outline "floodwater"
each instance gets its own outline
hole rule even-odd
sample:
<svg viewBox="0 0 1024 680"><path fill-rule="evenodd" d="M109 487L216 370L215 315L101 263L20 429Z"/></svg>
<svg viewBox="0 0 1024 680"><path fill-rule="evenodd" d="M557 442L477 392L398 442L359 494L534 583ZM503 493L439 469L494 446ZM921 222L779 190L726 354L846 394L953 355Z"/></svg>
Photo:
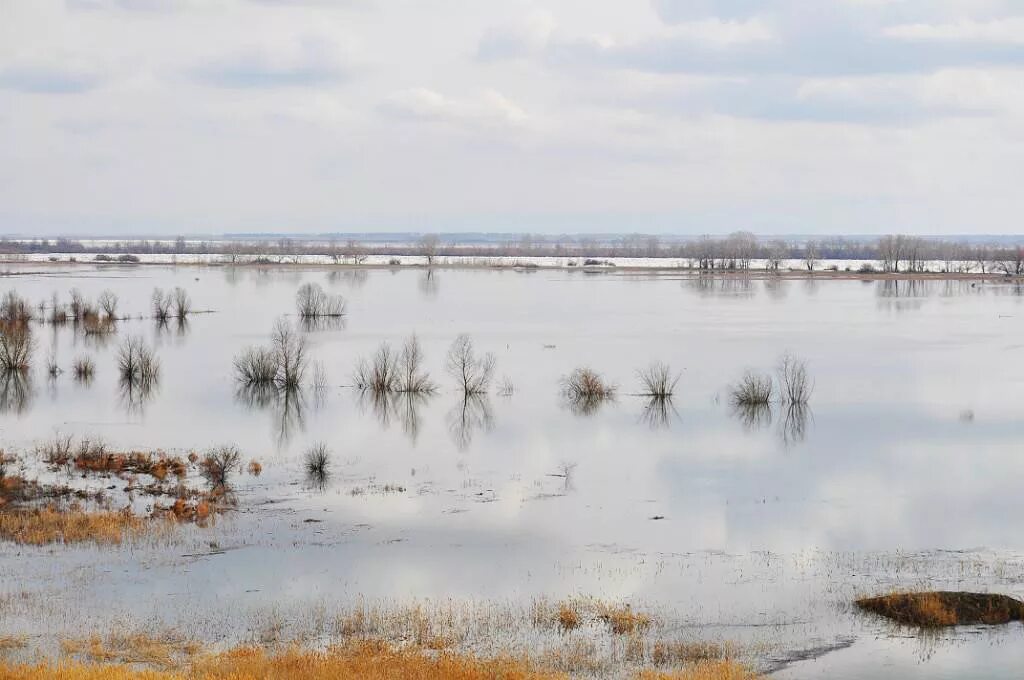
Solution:
<svg viewBox="0 0 1024 680"><path fill-rule="evenodd" d="M969 281L879 281L712 277L668 273L320 268L55 266L16 264L0 285L38 302L77 288L89 299L113 289L125 314L147 317L152 288L185 287L198 310L183 328L139 317L119 323L118 336L103 344L65 327L37 327L37 366L30 383L0 389L0 435L6 450L26 450L57 432L102 437L114 447L182 452L231 442L264 466L263 476L238 478L239 511L212 529L194 529L195 550L66 548L42 551L4 549L0 554L0 593L45 592L51 612L8 608L6 626L40 634L131 619L186 624L212 639L269 611L290 625L311 607L363 598L396 601L435 597L510 602L581 595L628 601L660 615L672 631L758 645L757 664L781 678L1017 678L1024 656L1020 623L993 631L962 628L925 639L852 611L851 598L901 588L975 589L1024 596L1024 539L1014 520L1024 511L1021 402L1024 386L1024 296L1011 284ZM295 400L254 403L237 392L231 360L246 347L266 343L277 317L295 318L295 292L308 281L348 299L345 323L308 331L312 357L326 374L328 387ZM397 347L414 332L422 343L437 394L374 402L350 387L356 362L386 341ZM736 412L728 388L748 369L771 373L784 352L805 359L815 382L809 409ZM498 383L508 378L515 390L465 402L444 370L445 352L460 332L496 357ZM159 386L147 395L123 394L114 369L117 344L128 335L143 336L162 362ZM594 369L619 386L617 398L583 414L560 395L560 378L581 365ZM672 403L652 404L640 395L636 372L658 359L681 375ZM302 452L319 441L332 451L331 475L320 484L304 479ZM78 384L67 369L80 354L96 359L92 384ZM52 353L66 372L52 380L43 374L42 358Z"/></svg>

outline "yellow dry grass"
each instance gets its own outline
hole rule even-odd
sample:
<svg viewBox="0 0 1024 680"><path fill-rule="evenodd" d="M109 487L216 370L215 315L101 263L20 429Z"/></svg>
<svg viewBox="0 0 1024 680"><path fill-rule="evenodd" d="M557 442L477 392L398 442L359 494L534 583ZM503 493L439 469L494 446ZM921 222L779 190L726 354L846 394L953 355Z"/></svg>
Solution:
<svg viewBox="0 0 1024 680"><path fill-rule="evenodd" d="M637 676L637 680L764 680L746 666L727 659L717 661L704 661L682 669L670 672L644 671Z"/></svg>
<svg viewBox="0 0 1024 680"><path fill-rule="evenodd" d="M51 508L0 511L0 541L11 541L19 544L40 545L55 543L75 543L90 542L103 545L117 545L130 536L141 533L147 525L147 521L129 513L104 511L91 512L78 509L62 510Z"/></svg>
<svg viewBox="0 0 1024 680"><path fill-rule="evenodd" d="M84 639L62 641L61 648L65 654L95 662L108 663L112 662L142 664L164 668L172 668L193 657L201 651L201 646L196 642L172 633L153 635L142 633L129 634L115 633L106 637L94 636Z"/></svg>
<svg viewBox="0 0 1024 680"><path fill-rule="evenodd" d="M333 680L340 678L355 680L566 680L571 677L567 672L543 667L521 658L504 657L488 659L445 651L432 653L416 647L397 648L382 642L364 640L345 643L323 652L315 652L292 649L272 655L259 648L244 647L220 654L205 656L183 663L178 670L149 670L133 665L64 660L56 663L0 663L0 680ZM705 661L670 673L644 671L636 676L638 680L757 680L757 675L733 661ZM151 653L150 645L156 645L155 657L161 658L166 650L166 640L142 641L127 641L127 647L141 650L134 663ZM105 641L98 641L100 656L109 652ZM594 670L584 667L577 670L585 672Z"/></svg>

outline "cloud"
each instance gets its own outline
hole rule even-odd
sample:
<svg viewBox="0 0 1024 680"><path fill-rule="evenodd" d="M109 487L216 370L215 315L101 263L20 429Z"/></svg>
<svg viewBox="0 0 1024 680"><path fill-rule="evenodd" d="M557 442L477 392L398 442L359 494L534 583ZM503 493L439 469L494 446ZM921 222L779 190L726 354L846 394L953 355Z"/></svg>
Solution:
<svg viewBox="0 0 1024 680"><path fill-rule="evenodd" d="M433 90L420 87L400 91L392 94L380 107L383 112L396 117L413 120L441 122L472 127L523 127L530 121L529 116L520 106L497 91L486 90L476 97L461 99L450 98Z"/></svg>
<svg viewBox="0 0 1024 680"><path fill-rule="evenodd" d="M21 63L4 67L0 65L0 88L26 93L49 94L74 94L92 90L100 84L100 78L93 73L72 67L64 67L50 64L30 63Z"/></svg>
<svg viewBox="0 0 1024 680"><path fill-rule="evenodd" d="M190 73L197 81L210 86L225 88L266 88L322 86L347 80L351 74L350 68L337 46L331 41L314 38L302 38L288 43L250 47L226 56L214 58L194 68Z"/></svg>
<svg viewBox="0 0 1024 680"><path fill-rule="evenodd" d="M492 61L524 57L535 53L546 45L556 26L554 18L549 12L535 12L521 22L505 26L492 27L487 30L477 46L477 58L483 61Z"/></svg>
<svg viewBox="0 0 1024 680"><path fill-rule="evenodd" d="M986 42L1016 44L1024 44L1024 17L1012 17L1003 19L982 22L969 20L965 20L953 23L937 24L920 23L891 26L884 29L884 34L889 37L911 41L978 42Z"/></svg>

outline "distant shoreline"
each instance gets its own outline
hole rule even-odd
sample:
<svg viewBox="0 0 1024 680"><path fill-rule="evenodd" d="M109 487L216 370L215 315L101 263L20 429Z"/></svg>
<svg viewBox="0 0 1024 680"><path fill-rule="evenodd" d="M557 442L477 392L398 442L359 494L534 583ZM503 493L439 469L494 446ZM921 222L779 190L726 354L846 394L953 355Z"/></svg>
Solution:
<svg viewBox="0 0 1024 680"><path fill-rule="evenodd" d="M406 257L401 263L371 262L360 264L314 261L260 261L249 259L230 262L215 253L183 256L157 256L130 262L86 260L73 256L58 258L31 256L0 256L0 267L10 265L31 265L50 268L85 267L116 270L128 270L140 267L168 266L205 268L286 269L363 271L402 270L488 270L529 272L552 271L588 274L635 274L640 273L681 274L689 278L709 277L766 280L923 280L1020 281L1023 277L994 272L899 271L894 272L818 268L814 270L787 268L776 270L752 267L748 269L701 269L680 264L667 257L665 264L643 263L617 263L613 257L608 264L586 265L549 262L539 263L533 260L567 258L516 258L512 261L480 261L488 258L438 258L433 264L417 261L424 258ZM15 276L24 274L0 270L1 276ZM637 258L618 258L624 260L632 260Z"/></svg>

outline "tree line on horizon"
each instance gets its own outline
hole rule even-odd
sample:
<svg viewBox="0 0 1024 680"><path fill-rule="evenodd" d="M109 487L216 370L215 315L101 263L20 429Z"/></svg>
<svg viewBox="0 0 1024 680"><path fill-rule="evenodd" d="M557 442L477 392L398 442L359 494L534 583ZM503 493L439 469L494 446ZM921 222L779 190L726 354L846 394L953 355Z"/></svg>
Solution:
<svg viewBox="0 0 1024 680"><path fill-rule="evenodd" d="M792 269L794 260L800 262L798 268L812 271L821 268L824 260L861 260L878 262L878 268L885 272L924 272L937 261L946 273L1000 273L1017 276L1024 274L1024 244L989 243L895 234L871 239L840 237L800 240L759 237L751 232L739 231L721 237L703 236L687 240L667 239L652 235L631 235L609 240L596 237L556 237L525 234L513 240L491 243L460 243L455 240L444 241L438 234L424 234L406 243L369 244L353 239L310 240L293 238L259 239L187 240L181 236L169 240L131 239L90 243L68 238L0 239L0 254L115 254L220 255L230 262L240 261L278 263L297 261L304 255L326 256L336 263L362 264L371 256L425 256L428 265L445 256L493 257L658 258L685 260L691 268L701 270L748 270L756 267L769 270Z"/></svg>

